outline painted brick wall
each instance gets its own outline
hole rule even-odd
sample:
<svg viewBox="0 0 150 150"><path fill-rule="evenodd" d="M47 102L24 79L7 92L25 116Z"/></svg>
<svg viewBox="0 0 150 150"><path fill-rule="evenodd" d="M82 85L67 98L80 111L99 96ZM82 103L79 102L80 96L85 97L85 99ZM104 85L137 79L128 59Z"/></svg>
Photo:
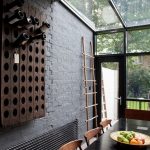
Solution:
<svg viewBox="0 0 150 150"><path fill-rule="evenodd" d="M9 129L0 129L0 149L3 149L8 146L23 141L40 134L48 130L54 129L74 120L74 119L78 119L79 123L79 138L83 138L83 135L86 130L86 126L85 122L86 118L85 111L85 99L83 95L83 83L82 60L82 50L81 37L84 36L86 44L85 46L87 51L91 50L90 49L90 42L93 38L93 34L91 30L84 25L80 20L74 16L60 4L55 1L52 5L50 0L29 0L33 6L38 7L47 15L47 22L49 22L51 26L49 31L47 31L46 46L46 55L45 59L46 63L45 70L45 86L46 108L46 116L40 119L37 119L30 122L26 123L21 126Z"/></svg>

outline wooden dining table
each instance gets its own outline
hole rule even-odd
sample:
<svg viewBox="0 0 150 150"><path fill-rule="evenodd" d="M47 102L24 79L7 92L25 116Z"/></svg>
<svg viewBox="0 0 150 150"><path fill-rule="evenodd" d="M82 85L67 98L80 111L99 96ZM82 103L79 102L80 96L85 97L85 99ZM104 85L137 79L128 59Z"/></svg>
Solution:
<svg viewBox="0 0 150 150"><path fill-rule="evenodd" d="M125 144L120 143L115 141L110 138L110 135L112 132L125 130L129 131L133 131L142 133L150 136L150 121L145 121L141 120L129 119L121 118L111 127L95 141L88 147L84 150L150 150L150 146L136 146Z"/></svg>

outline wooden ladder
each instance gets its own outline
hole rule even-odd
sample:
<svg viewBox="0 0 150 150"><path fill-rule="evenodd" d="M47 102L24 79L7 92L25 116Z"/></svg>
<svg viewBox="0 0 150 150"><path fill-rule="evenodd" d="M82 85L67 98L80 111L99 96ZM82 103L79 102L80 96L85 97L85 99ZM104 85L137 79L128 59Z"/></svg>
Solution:
<svg viewBox="0 0 150 150"><path fill-rule="evenodd" d="M102 100L102 109L101 107L102 113L102 117L101 115L102 119L104 118L107 118L107 114L106 103L105 95L104 86L104 82L102 78L101 82L101 86Z"/></svg>
<svg viewBox="0 0 150 150"><path fill-rule="evenodd" d="M82 53L83 59L83 67L82 65L84 77L83 83L84 81L84 86L85 92L84 92L86 104L85 108L86 110L86 120L87 132L89 129L89 122L93 120L95 121L95 125L97 128L97 116L98 118L97 111L97 106L98 104L96 102L96 85L95 74L94 61L93 46L91 41L90 44L91 54L87 54L85 50L85 46L84 37L82 37L82 43L83 49ZM88 97L92 95L93 97L93 104L91 105L89 105L89 101L92 99L88 99L90 98ZM91 108L93 108L93 116L91 119L89 116ZM93 91L91 92L88 91L89 87L90 89L89 85L91 86L92 85L93 89L92 87ZM90 62L89 66L87 66L87 62L86 61L88 58ZM88 79L87 73L88 75L90 72L90 75L91 79Z"/></svg>

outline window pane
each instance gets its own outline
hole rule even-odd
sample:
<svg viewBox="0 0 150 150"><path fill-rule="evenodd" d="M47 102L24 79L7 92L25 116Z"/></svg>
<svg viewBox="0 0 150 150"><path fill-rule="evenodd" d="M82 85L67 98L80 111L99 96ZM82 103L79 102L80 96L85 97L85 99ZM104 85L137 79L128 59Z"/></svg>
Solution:
<svg viewBox="0 0 150 150"><path fill-rule="evenodd" d="M147 55L143 56L131 56L127 57L127 98L137 98L146 99L150 99L150 55Z"/></svg>
<svg viewBox="0 0 150 150"><path fill-rule="evenodd" d="M111 7L108 1L106 0L93 0L95 1L89 0L67 0L67 2L68 2L72 5L80 12L83 14L90 20L94 23L97 30L102 30L111 29L122 28L122 25L117 17L115 13Z"/></svg>
<svg viewBox="0 0 150 150"><path fill-rule="evenodd" d="M124 36L122 32L119 33L107 34L98 35L97 38L97 55L104 54L114 54L123 53L124 43L123 45L124 41Z"/></svg>
<svg viewBox="0 0 150 150"><path fill-rule="evenodd" d="M125 22L127 26L134 26L148 24L150 23L150 1L148 0L113 0L115 4L117 7L117 8L122 16L122 17Z"/></svg>
<svg viewBox="0 0 150 150"><path fill-rule="evenodd" d="M150 52L150 43L149 45L150 41L150 29L145 29L147 30L140 30L132 31L128 32L128 48L127 52Z"/></svg>

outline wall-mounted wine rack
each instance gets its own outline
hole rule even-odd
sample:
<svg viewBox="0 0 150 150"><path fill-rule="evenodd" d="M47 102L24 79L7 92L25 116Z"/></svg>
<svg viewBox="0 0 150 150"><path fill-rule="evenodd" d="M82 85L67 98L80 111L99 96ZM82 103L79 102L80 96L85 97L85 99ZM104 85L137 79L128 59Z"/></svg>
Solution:
<svg viewBox="0 0 150 150"><path fill-rule="evenodd" d="M35 39L23 45L18 46L17 49L13 46L14 41L23 33L33 36L35 32L42 24L42 20L46 20L46 16L41 13L39 9L32 6L29 2L25 2L20 8L21 11L26 13L27 16L34 16L39 19L39 23L33 26L28 29L22 28L18 28L17 26L9 24L6 19L6 15L10 15L12 12L7 11L3 8L2 34L1 62L1 109L0 107L1 115L1 126L6 127L10 126L17 125L24 122L45 116L45 98L44 91L45 87L44 86L44 67L45 63L44 59L45 51L45 41L41 39ZM15 0L3 0L3 6L5 6ZM14 54L17 53L19 57L19 63L14 62Z"/></svg>

